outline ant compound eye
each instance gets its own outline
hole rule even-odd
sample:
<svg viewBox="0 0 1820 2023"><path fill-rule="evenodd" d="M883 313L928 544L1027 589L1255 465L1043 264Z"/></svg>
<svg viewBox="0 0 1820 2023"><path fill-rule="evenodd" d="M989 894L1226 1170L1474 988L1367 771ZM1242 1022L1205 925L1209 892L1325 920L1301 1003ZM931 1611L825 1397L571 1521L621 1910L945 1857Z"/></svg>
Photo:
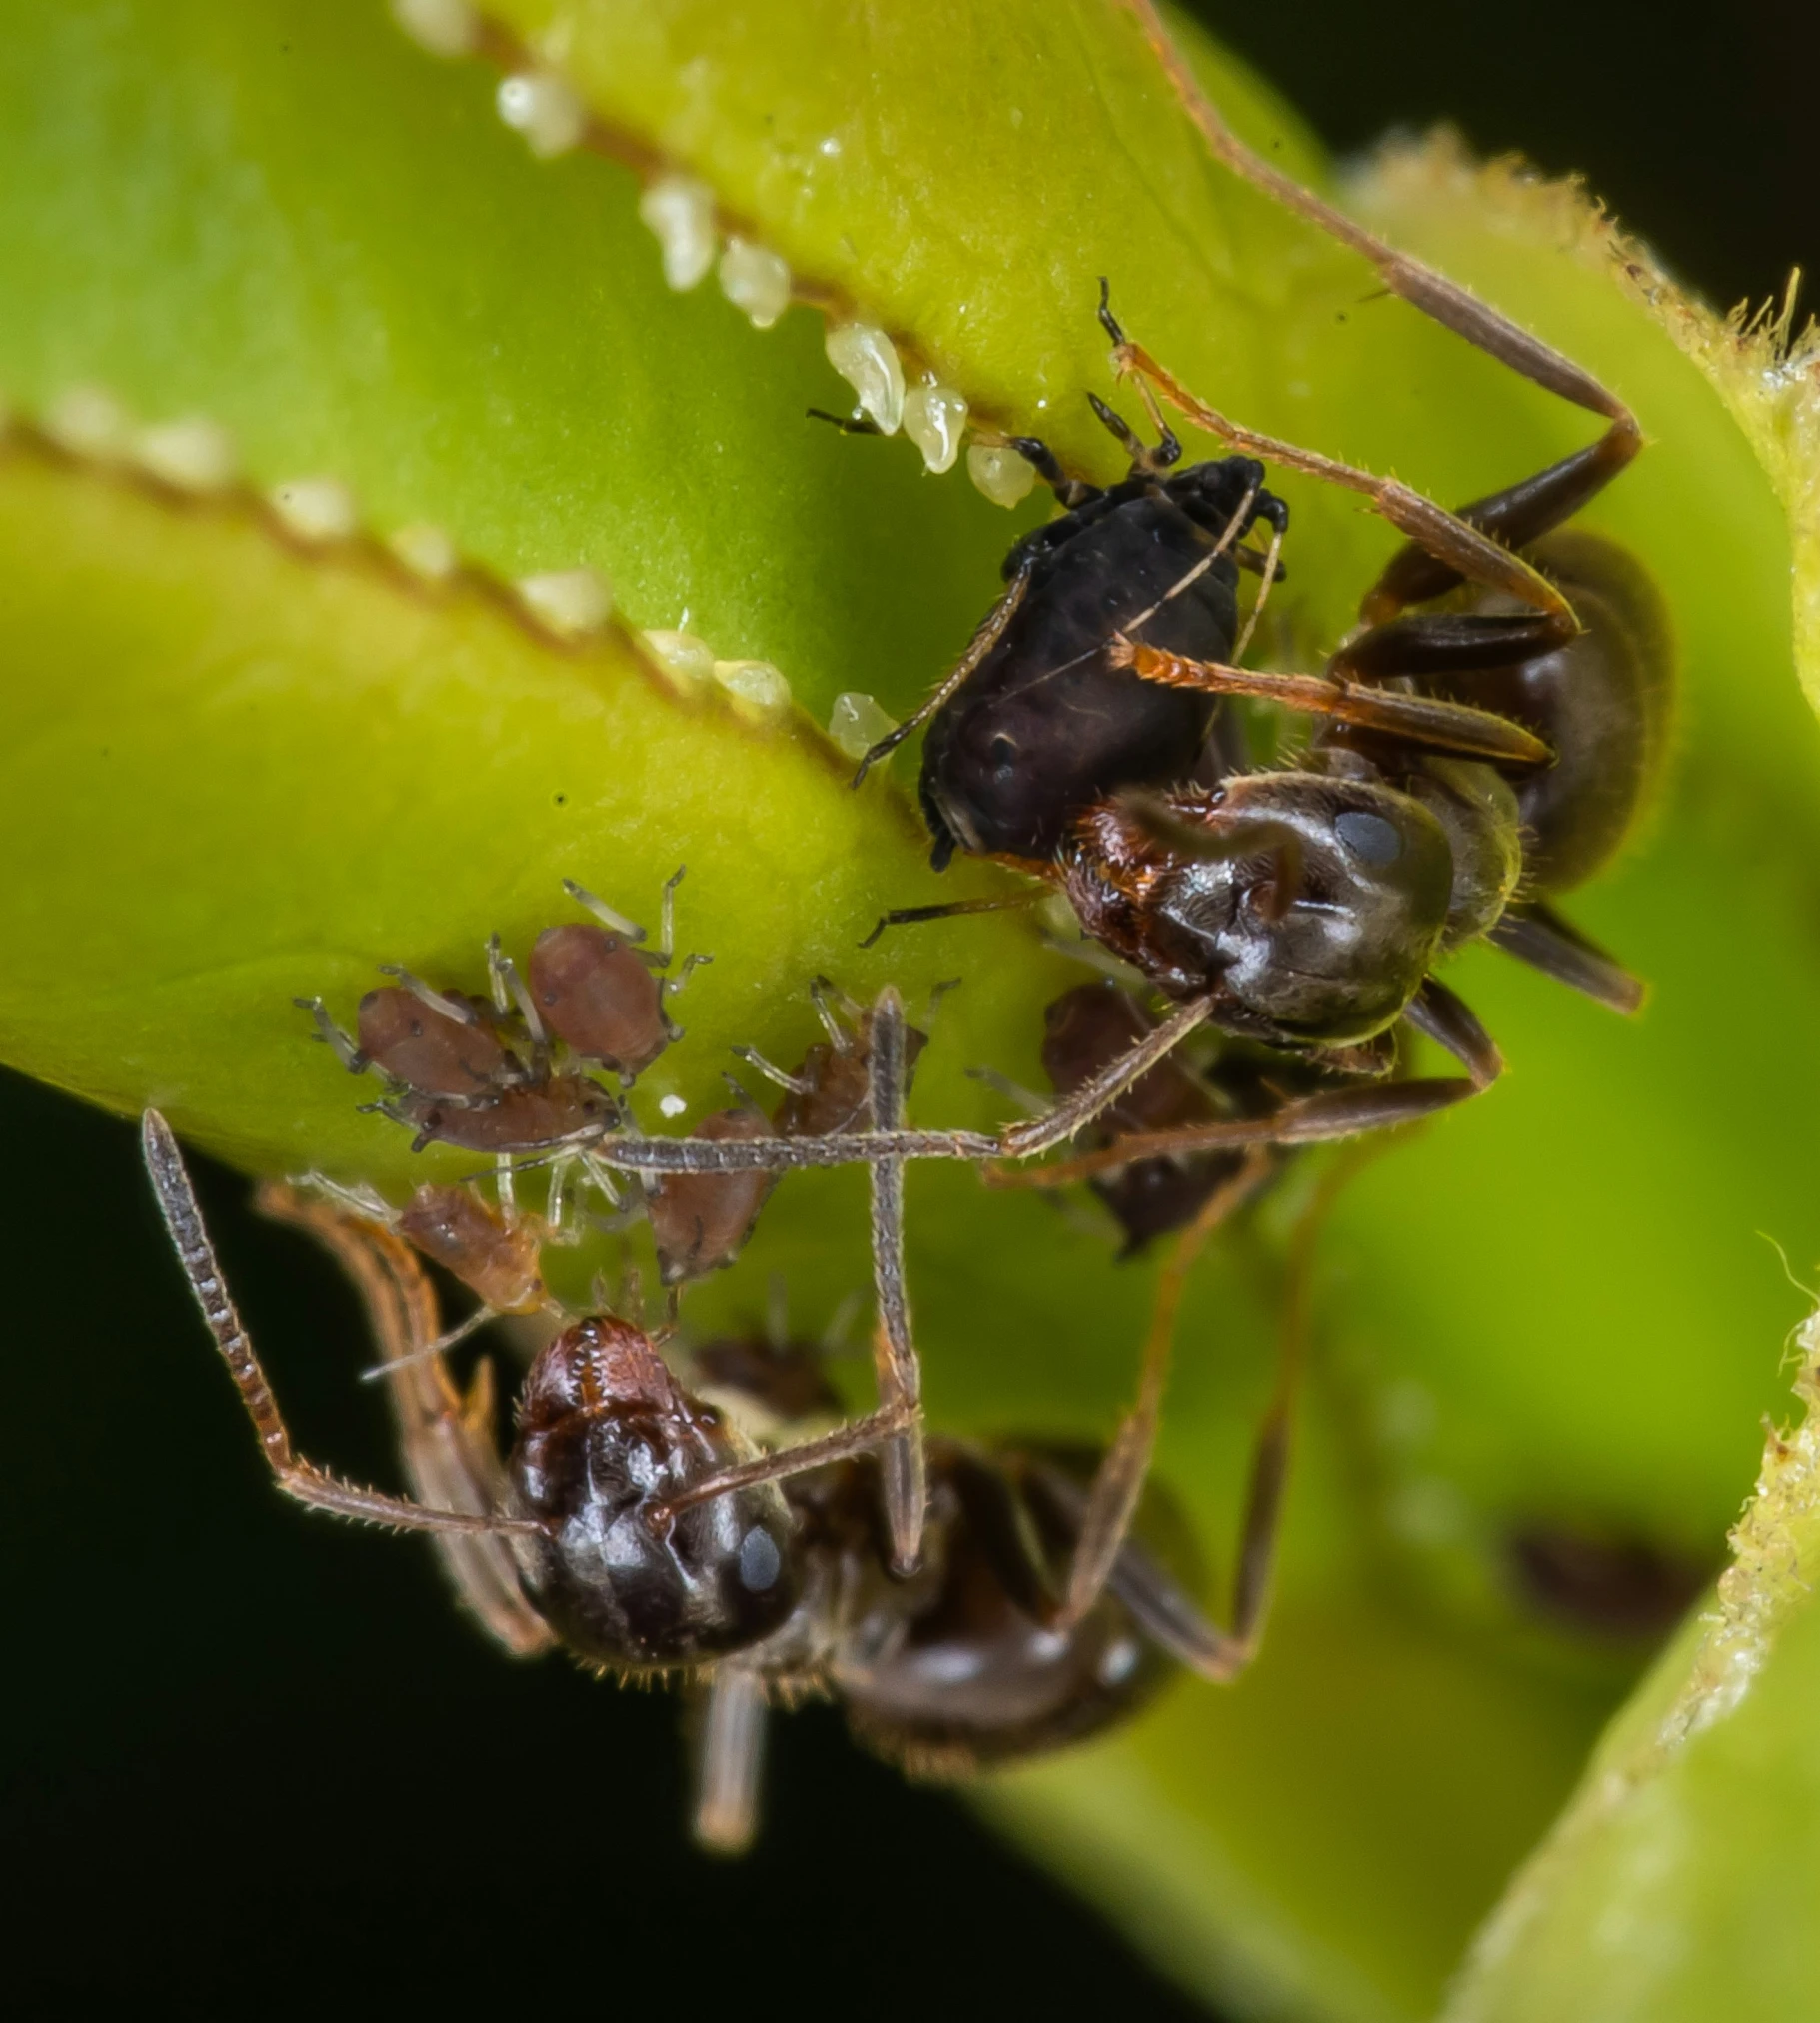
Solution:
<svg viewBox="0 0 1820 2023"><path fill-rule="evenodd" d="M1381 816L1363 810L1347 810L1336 816L1333 827L1336 837L1349 856L1360 863L1373 868L1383 868L1395 863L1402 853L1404 843L1394 824Z"/></svg>
<svg viewBox="0 0 1820 2023"><path fill-rule="evenodd" d="M756 1525L747 1532L741 1543L738 1556L738 1573L742 1586L752 1593L766 1593L776 1584L782 1569L782 1555L777 1542L768 1530Z"/></svg>

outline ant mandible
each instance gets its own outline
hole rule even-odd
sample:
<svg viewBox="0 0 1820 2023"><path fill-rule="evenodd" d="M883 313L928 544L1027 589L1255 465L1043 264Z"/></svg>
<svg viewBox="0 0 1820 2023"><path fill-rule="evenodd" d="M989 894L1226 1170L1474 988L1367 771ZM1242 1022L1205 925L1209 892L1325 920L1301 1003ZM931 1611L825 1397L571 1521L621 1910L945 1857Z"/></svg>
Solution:
<svg viewBox="0 0 1820 2023"><path fill-rule="evenodd" d="M1202 1022L1352 1075L1383 1076L1391 1030L1404 1020L1460 1059L1466 1079L1421 1078L1320 1092L1284 1106L1275 1124L1302 1142L1406 1122L1490 1084L1503 1060L1470 1010L1430 973L1437 959L1481 938L1621 1012L1638 1009L1642 986L1553 912L1550 900L1600 869L1625 837L1664 757L1671 668L1659 599L1641 570L1609 542L1558 530L1634 458L1642 435L1626 405L1574 363L1420 263L1398 253L1249 152L1193 85L1147 0L1127 0L1218 159L1373 262L1388 289L1524 376L1608 422L1598 441L1511 486L1450 513L1403 485L1243 427L1202 402L1124 332L1100 292L1117 377L1134 381L1159 439L1151 449L1096 397L1093 408L1133 458L1127 479L1105 490L1069 479L1041 441L1012 439L1067 510L1011 551L1005 592L948 678L918 712L866 756L860 775L926 721L920 792L939 870L956 848L997 858L1065 893L1085 931L1179 1007L1155 1031L1040 1117L1006 1130L1000 1148L1019 1158L1059 1145ZM1260 460L1352 490L1408 538L1361 603L1363 626L1315 676L1241 670L1234 593L1241 565L1273 583L1287 520ZM1221 698L1258 696L1318 720L1307 750L1286 768L1250 772L1222 748ZM1182 447L1164 418L1163 401L1240 453L1177 471ZM1260 1125L1221 1123L1157 1137L1149 1151L1260 1141ZM889 924L1015 903L904 909ZM1258 520L1274 530L1266 557L1240 545ZM1095 1171L1128 1164L1136 1139L1101 1152Z"/></svg>

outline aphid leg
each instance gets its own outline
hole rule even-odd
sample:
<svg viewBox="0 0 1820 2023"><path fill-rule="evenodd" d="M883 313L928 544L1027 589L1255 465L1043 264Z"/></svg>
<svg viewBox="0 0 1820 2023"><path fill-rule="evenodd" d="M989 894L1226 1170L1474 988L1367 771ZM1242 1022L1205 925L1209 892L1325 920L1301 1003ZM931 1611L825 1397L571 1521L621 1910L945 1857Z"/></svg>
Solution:
<svg viewBox="0 0 1820 2023"><path fill-rule="evenodd" d="M379 974L393 978L399 986L440 1015L463 1025L473 1025L479 1022L472 1007L464 1001L444 994L402 966L393 964L381 964L377 966Z"/></svg>
<svg viewBox="0 0 1820 2023"><path fill-rule="evenodd" d="M1146 1158L1175 1157L1261 1145L1295 1145L1340 1141L1420 1121L1479 1093L1481 1085L1465 1077L1424 1077L1357 1088L1336 1088L1292 1101L1265 1117L1228 1119L1121 1136L1105 1147L1062 1161L1035 1167L997 1163L983 1165L981 1178L991 1188L1053 1188L1113 1172ZM1011 1156L1026 1156L1019 1147Z"/></svg>
<svg viewBox="0 0 1820 2023"><path fill-rule="evenodd" d="M1048 1099L1023 1086L989 1065L968 1066L964 1071L966 1077L981 1083L1006 1099L1027 1116L1039 1116L1048 1109Z"/></svg>
<svg viewBox="0 0 1820 2023"><path fill-rule="evenodd" d="M1485 559L1479 540L1521 548L1569 516L1626 467L1642 446L1640 426L1626 405L1584 369L1418 259L1402 254L1255 154L1234 135L1198 86L1164 28L1152 0L1125 0L1214 156L1233 171L1368 260L1388 290L1536 385L1606 420L1608 427L1598 441L1536 475L1449 515L1390 480L1358 484L1359 472L1339 481L1372 493L1378 510L1418 545L1394 559L1364 607L1367 619L1389 618L1404 604L1437 597L1460 579L1498 583L1473 566ZM1120 351L1137 365L1138 348L1120 344Z"/></svg>
<svg viewBox="0 0 1820 2023"><path fill-rule="evenodd" d="M1133 636L1168 604L1182 595L1228 552L1251 522L1253 509L1261 486L1254 483L1246 492L1221 534L1208 550L1151 605L1128 621L1124 629L1127 635ZM1286 525L1286 511L1278 501L1270 518ZM1235 650L1234 659L1242 658Z"/></svg>
<svg viewBox="0 0 1820 2023"><path fill-rule="evenodd" d="M819 1353L826 1361L846 1357L851 1351L851 1331L864 1303L864 1293L857 1289L849 1292L840 1302L831 1316L818 1342Z"/></svg>
<svg viewBox="0 0 1820 2023"><path fill-rule="evenodd" d="M712 1670L692 1741L694 1767L693 1838L706 1852L730 1857L747 1853L756 1835L769 1708L762 1676L753 1668L725 1660Z"/></svg>
<svg viewBox="0 0 1820 2023"><path fill-rule="evenodd" d="M394 1233L305 1196L289 1186L266 1184L256 1198L261 1213L313 1235L338 1259L362 1298L382 1359L377 1372L388 1380L407 1478L418 1498L483 1518L503 1508L509 1489L496 1438L490 1362L478 1366L473 1386L464 1397L440 1356L454 1339L495 1316L484 1306L460 1328L439 1336L436 1292L416 1253ZM433 1541L462 1601L494 1637L513 1654L527 1655L550 1647L554 1635L524 1600L510 1544L499 1536L442 1536Z"/></svg>
<svg viewBox="0 0 1820 2023"><path fill-rule="evenodd" d="M1135 1406L1119 1426L1095 1476L1083 1512L1056 1628L1069 1629L1083 1620L1103 1591L1136 1513L1156 1441L1180 1303L1190 1271L1210 1235L1270 1176L1274 1163L1265 1147L1250 1150L1241 1169L1214 1192L1180 1236L1158 1279L1150 1326L1143 1351Z"/></svg>
<svg viewBox="0 0 1820 2023"><path fill-rule="evenodd" d="M566 877L561 881L567 895L594 915L604 925L630 943L643 944L647 938L647 930L610 907L596 895L572 879Z"/></svg>
<svg viewBox="0 0 1820 2023"><path fill-rule="evenodd" d="M1285 502L1272 499L1258 517L1267 519L1271 527L1271 540L1259 571L1260 579L1258 592L1232 650L1232 662L1242 662L1268 601L1271 590L1280 579L1280 555L1287 531L1288 517Z"/></svg>
<svg viewBox="0 0 1820 2023"><path fill-rule="evenodd" d="M858 946L864 950L873 947L888 929L966 915L1019 909L1037 904L1049 895L1038 887L1025 894L994 898L966 900L894 910L883 916L868 936Z"/></svg>
<svg viewBox="0 0 1820 2023"><path fill-rule="evenodd" d="M854 1050L857 1034L865 1018L865 1008L839 985L826 976L818 975L811 983L810 996L833 1048L844 1054Z"/></svg>
<svg viewBox="0 0 1820 2023"><path fill-rule="evenodd" d="M894 1572L907 1575L918 1565L926 1506L926 1477L920 1425L920 1371L913 1347L905 1272L904 1187L905 1165L903 1156L890 1152L873 1162L872 1226L877 1316L875 1358L882 1409L902 1408L910 1414L908 1429L886 1445L880 1457ZM881 990L870 1020L868 1060L872 1114L877 1131L888 1135L901 1130L905 1090L909 1076L904 1007L895 986Z"/></svg>
<svg viewBox="0 0 1820 2023"><path fill-rule="evenodd" d="M224 1282L177 1144L161 1114L147 1109L142 1120L142 1150L162 1215L189 1284L256 1429L262 1450L282 1490L301 1502L349 1517L403 1529L484 1534L536 1534L542 1527L510 1519L431 1507L340 1482L295 1453L285 1422Z"/></svg>
<svg viewBox="0 0 1820 2023"><path fill-rule="evenodd" d="M1204 692L1255 696L1295 711L1325 716L1338 722L1386 732L1426 749L1518 765L1544 765L1554 756L1546 743L1507 717L1466 704L1385 689L1341 675L1282 674L1190 659L1120 637L1107 649L1110 664L1127 668L1140 679L1164 686ZM1525 635L1526 651L1509 656L1514 661L1549 644L1532 621L1493 621L1487 626ZM1458 630L1463 621L1449 618L1434 623ZM1422 621L1403 621L1399 630L1409 633ZM1421 668L1398 668L1398 673L1419 673Z"/></svg>
<svg viewBox="0 0 1820 2023"><path fill-rule="evenodd" d="M1026 593L1035 558L1026 555L1005 590L981 622L953 669L924 703L864 755L850 785L859 789L871 769L885 759L936 713L969 678L999 640Z"/></svg>
<svg viewBox="0 0 1820 2023"><path fill-rule="evenodd" d="M814 1083L778 1067L755 1048L737 1043L729 1050L754 1068L775 1085L790 1092L806 1096L814 1092Z"/></svg>
<svg viewBox="0 0 1820 2023"><path fill-rule="evenodd" d="M1633 1015L1642 1008L1647 986L1542 902L1509 906L1486 937L1493 945L1535 969L1624 1015Z"/></svg>
<svg viewBox="0 0 1820 2023"><path fill-rule="evenodd" d="M314 1036L319 1042L327 1044L346 1068L353 1073L364 1073L371 1063L369 1056L359 1048L354 1039L334 1022L321 997L299 998L293 1000L294 1005L310 1012L317 1028Z"/></svg>
<svg viewBox="0 0 1820 2023"><path fill-rule="evenodd" d="M489 937L487 955L491 994L496 1007L503 1016L517 1011L541 1062L549 1052L549 1036L542 1019L513 960L504 951L498 932Z"/></svg>
<svg viewBox="0 0 1820 2023"><path fill-rule="evenodd" d="M1097 418L1130 455L1133 475L1148 474L1167 469L1179 462L1182 452L1180 441L1166 425L1162 428L1158 444L1153 448L1143 443L1121 416L1097 395L1089 392L1087 397Z"/></svg>

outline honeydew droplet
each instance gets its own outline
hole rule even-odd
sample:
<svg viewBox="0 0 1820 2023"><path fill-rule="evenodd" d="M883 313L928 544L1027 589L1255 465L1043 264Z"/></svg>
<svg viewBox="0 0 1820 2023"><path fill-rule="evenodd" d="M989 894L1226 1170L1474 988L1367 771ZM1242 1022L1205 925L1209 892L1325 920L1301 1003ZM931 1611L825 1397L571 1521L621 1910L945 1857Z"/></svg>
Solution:
<svg viewBox="0 0 1820 2023"><path fill-rule="evenodd" d="M204 417L187 417L144 428L133 438L131 455L138 467L148 475L175 490L197 494L217 493L233 484L240 470L234 441L220 425Z"/></svg>
<svg viewBox="0 0 1820 2023"><path fill-rule="evenodd" d="M673 1092L664 1096L660 1100L658 1106L660 1113L667 1118L672 1119L685 1113L688 1107L687 1099Z"/></svg>
<svg viewBox="0 0 1820 2023"><path fill-rule="evenodd" d="M897 349L885 331L869 324L854 322L830 327L824 343L830 363L853 387L860 406L888 436L899 431L905 407L905 383Z"/></svg>
<svg viewBox="0 0 1820 2023"><path fill-rule="evenodd" d="M514 587L525 610L543 629L561 640L579 640L601 631L612 610L611 586L601 574L587 567L572 570L537 574L520 579Z"/></svg>
<svg viewBox="0 0 1820 2023"><path fill-rule="evenodd" d="M792 285L789 267L780 256L753 242L735 236L730 238L719 262L718 278L726 298L747 314L757 329L766 329L777 323L789 305Z"/></svg>
<svg viewBox="0 0 1820 2023"><path fill-rule="evenodd" d="M426 523L414 523L395 530L388 539L388 547L399 562L414 575L427 582L443 583L453 576L459 566L459 556L452 538L440 527Z"/></svg>
<svg viewBox="0 0 1820 2023"><path fill-rule="evenodd" d="M565 81L549 73L518 73L502 80L497 91L497 106L501 119L509 126L523 134L534 156L544 160L576 148L585 133L587 118L585 106Z"/></svg>
<svg viewBox="0 0 1820 2023"><path fill-rule="evenodd" d="M922 453L926 470L933 475L947 472L954 465L959 453L968 407L965 398L955 390L939 385L922 385L910 389L904 398L903 431Z"/></svg>
<svg viewBox="0 0 1820 2023"><path fill-rule="evenodd" d="M268 493L268 502L279 523L296 539L315 545L348 539L358 528L358 510L353 495L345 485L333 477L315 476L282 482Z"/></svg>
<svg viewBox="0 0 1820 2023"><path fill-rule="evenodd" d="M666 176L650 184L641 194L638 213L659 241L665 280L674 291L686 291L701 283L714 265L718 243L713 192L704 184L684 176Z"/></svg>
<svg viewBox="0 0 1820 2023"><path fill-rule="evenodd" d="M830 740L847 758L858 761L896 728L896 724L871 695L848 691L835 698L828 729Z"/></svg>
<svg viewBox="0 0 1820 2023"><path fill-rule="evenodd" d="M392 0L391 12L398 26L429 53L448 59L470 54L478 46L480 27L478 16L467 0Z"/></svg>
<svg viewBox="0 0 1820 2023"><path fill-rule="evenodd" d="M83 383L63 390L48 404L41 417L42 432L56 445L72 455L110 462L125 455L131 446L132 422L123 405L106 389Z"/></svg>
<svg viewBox="0 0 1820 2023"><path fill-rule="evenodd" d="M788 681L774 664L761 660L717 661L714 665L714 678L745 716L763 718L774 717L789 708L791 693Z"/></svg>
<svg viewBox="0 0 1820 2023"><path fill-rule="evenodd" d="M716 659L711 647L698 637L685 631L655 630L644 633L644 642L652 656L677 687L686 690L699 689L712 681L715 675Z"/></svg>
<svg viewBox="0 0 1820 2023"><path fill-rule="evenodd" d="M1035 482L1035 471L1017 452L1006 446L974 444L967 449L968 474L976 488L990 501L1008 509L1015 506L1029 494Z"/></svg>

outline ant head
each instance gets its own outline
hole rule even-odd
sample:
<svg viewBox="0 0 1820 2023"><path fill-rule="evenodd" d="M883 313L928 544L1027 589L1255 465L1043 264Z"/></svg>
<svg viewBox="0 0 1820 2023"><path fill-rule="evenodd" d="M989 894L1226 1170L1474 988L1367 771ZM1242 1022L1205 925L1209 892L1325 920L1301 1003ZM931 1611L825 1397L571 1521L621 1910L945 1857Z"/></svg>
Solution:
<svg viewBox="0 0 1820 2023"><path fill-rule="evenodd" d="M646 1334L612 1315L596 1314L572 1325L539 1355L524 1388L511 1471L519 1505L549 1528L526 1580L529 1595L553 1628L578 1655L604 1665L646 1670L688 1665L751 1646L783 1625L799 1594L789 1509L774 1483L736 1489L668 1513L660 1506L702 1477L751 1457L719 1412L682 1390Z"/></svg>
<svg viewBox="0 0 1820 2023"><path fill-rule="evenodd" d="M1175 806L1155 837L1166 849L1147 907L1159 946L1190 991L1217 984L1223 998L1215 1016L1221 1028L1275 1044L1334 1044L1368 1039L1395 1021L1421 985L1447 923L1454 868L1446 834L1419 802L1371 781L1286 772L1236 778L1216 800Z"/></svg>

